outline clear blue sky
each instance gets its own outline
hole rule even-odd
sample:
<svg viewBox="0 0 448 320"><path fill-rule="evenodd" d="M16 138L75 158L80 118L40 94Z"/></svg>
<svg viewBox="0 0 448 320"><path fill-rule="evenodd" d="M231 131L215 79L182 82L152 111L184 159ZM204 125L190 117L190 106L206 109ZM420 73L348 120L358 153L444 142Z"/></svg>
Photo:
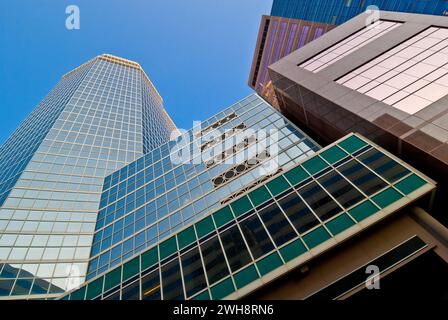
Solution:
<svg viewBox="0 0 448 320"><path fill-rule="evenodd" d="M0 0L0 145L12 132L59 80L63 74L101 53L109 53L140 62L164 99L166 108L179 128L190 129L193 120L202 120L252 92L248 86L247 81L262 13L269 14L273 0L56 0ZM68 31L65 27L65 7L73 3L80 8L81 30Z"/></svg>

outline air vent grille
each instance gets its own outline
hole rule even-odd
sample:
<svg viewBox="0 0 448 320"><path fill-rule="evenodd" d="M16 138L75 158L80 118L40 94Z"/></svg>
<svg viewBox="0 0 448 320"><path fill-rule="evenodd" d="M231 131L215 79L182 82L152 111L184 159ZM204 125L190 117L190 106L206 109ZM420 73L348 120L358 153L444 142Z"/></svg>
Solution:
<svg viewBox="0 0 448 320"><path fill-rule="evenodd" d="M231 114L221 119L210 125L204 129L196 135L197 137L205 135L215 129L221 126L237 117L238 116L234 113Z"/></svg>
<svg viewBox="0 0 448 320"><path fill-rule="evenodd" d="M235 166L218 176L212 179L214 187L218 187L230 181L254 167L264 161L270 157L269 152L264 151L252 158L247 160L242 163Z"/></svg>
<svg viewBox="0 0 448 320"><path fill-rule="evenodd" d="M221 143L231 136L236 134L240 132L246 128L246 124L242 123L233 128L228 130L218 137L213 140L208 141L201 146L201 151L203 151L208 148L212 147L220 143Z"/></svg>
<svg viewBox="0 0 448 320"><path fill-rule="evenodd" d="M227 158L234 155L250 146L251 145L255 144L257 141L255 134L251 136L246 138L242 141L232 147L213 157L205 161L207 168L209 168L214 165L222 162Z"/></svg>

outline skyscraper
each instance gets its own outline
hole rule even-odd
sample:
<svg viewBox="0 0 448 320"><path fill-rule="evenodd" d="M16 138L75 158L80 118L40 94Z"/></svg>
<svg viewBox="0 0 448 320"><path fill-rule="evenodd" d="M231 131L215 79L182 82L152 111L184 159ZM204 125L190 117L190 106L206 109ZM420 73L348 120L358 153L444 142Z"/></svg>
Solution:
<svg viewBox="0 0 448 320"><path fill-rule="evenodd" d="M86 284L64 295L63 299L77 300L104 299L108 300L237 299L251 295L256 298L296 298L331 299L353 295L362 288L368 267L374 265L380 277L406 266L412 261L434 265L434 276L445 277L448 273L448 250L443 244L443 227L430 221L427 212L413 205L431 209L430 199L435 187L435 182L361 136L350 134L322 149L307 136L257 95L251 95L146 155L105 178ZM426 282L435 288L438 280L431 279ZM425 225L441 229L429 232Z"/></svg>
<svg viewBox="0 0 448 320"><path fill-rule="evenodd" d="M168 140L175 126L164 109L162 99L138 63L105 54L99 56L64 75L59 83L25 120L0 149L0 298L54 297L67 289L84 281L94 232L103 181L105 176L142 156L146 152Z"/></svg>
<svg viewBox="0 0 448 320"><path fill-rule="evenodd" d="M333 0L274 0L270 16L262 16L258 36L248 83L255 90L277 108L278 103L269 73L268 67L275 62L339 25L345 22L364 11L370 6L375 6L381 10L438 15L445 15L448 11L448 2L441 0ZM376 14L372 10L371 15Z"/></svg>
<svg viewBox="0 0 448 320"><path fill-rule="evenodd" d="M4 203L7 220L6 228L20 226L20 230L8 229L1 233L1 249L9 255L0 264L0 299L38 298L130 300L211 299L236 299L252 296L258 298L298 298L327 299L351 297L362 291L366 272L373 264L379 278L399 274L405 268L413 267L418 273L431 264L431 278L424 278L420 292L427 293L424 285L436 288L435 295L445 295L446 289L438 279L448 275L447 230L431 218L425 210L431 210L435 182L377 145L358 134L351 133L323 148L256 94L250 95L187 131L177 130L164 112L155 90L145 93L139 90L152 87L137 63L103 54L86 65L91 67L34 154ZM112 149L115 135L118 150ZM18 252L26 255L14 261ZM393 288L401 288L403 281L399 281ZM108 75L108 69L121 71ZM126 72L137 75L135 81ZM88 140L91 130L97 134ZM82 67L67 75L75 75ZM140 81L148 81L146 88ZM38 204L45 207L29 207Z"/></svg>
<svg viewBox="0 0 448 320"><path fill-rule="evenodd" d="M257 95L252 95L233 105L182 134L177 141L171 141L162 145L125 167L105 178L87 278L90 279L164 239L182 228L220 208L240 194L249 190L275 174L315 153L320 147L290 122L282 117Z"/></svg>

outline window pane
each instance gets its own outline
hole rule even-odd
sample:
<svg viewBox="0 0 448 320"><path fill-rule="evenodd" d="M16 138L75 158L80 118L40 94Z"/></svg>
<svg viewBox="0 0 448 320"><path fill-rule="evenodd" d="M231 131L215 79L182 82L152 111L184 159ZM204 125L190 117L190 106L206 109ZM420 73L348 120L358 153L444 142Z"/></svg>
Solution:
<svg viewBox="0 0 448 320"><path fill-rule="evenodd" d="M142 278L142 299L145 300L161 300L160 283L159 271L157 268L156 270L147 275Z"/></svg>
<svg viewBox="0 0 448 320"><path fill-rule="evenodd" d="M253 215L239 224L254 258L256 259L273 250L274 247L266 231L257 215Z"/></svg>
<svg viewBox="0 0 448 320"><path fill-rule="evenodd" d="M324 221L332 217L341 211L341 209L321 187L314 182L313 182L297 191L300 192L299 193L322 221Z"/></svg>
<svg viewBox="0 0 448 320"><path fill-rule="evenodd" d="M366 166L367 166L391 183L396 181L410 172L408 170L398 163L390 158L374 149L373 149L358 157Z"/></svg>
<svg viewBox="0 0 448 320"><path fill-rule="evenodd" d="M214 238L206 242L201 245L201 250L203 257L208 279L210 284L214 283L219 280L228 275L229 273L223 253L218 238L214 236Z"/></svg>
<svg viewBox="0 0 448 320"><path fill-rule="evenodd" d="M361 164L355 160L351 160L351 161L345 164L338 168L339 171L352 182L367 195L371 195L376 192L384 188L387 184L373 173L366 168Z"/></svg>
<svg viewBox="0 0 448 320"><path fill-rule="evenodd" d="M302 233L306 231L319 224L318 220L296 193L294 192L286 197L279 201L280 206L284 211L299 233Z"/></svg>
<svg viewBox="0 0 448 320"><path fill-rule="evenodd" d="M104 298L104 300L120 300L120 290L119 290L114 293Z"/></svg>
<svg viewBox="0 0 448 320"><path fill-rule="evenodd" d="M348 208L357 203L364 198L360 192L355 189L352 185L339 174L333 171L318 180L327 191L340 203L343 207Z"/></svg>
<svg viewBox="0 0 448 320"><path fill-rule="evenodd" d="M292 239L297 235L290 224L287 220L279 207L275 203L264 209L259 212L259 214L265 225L272 237L276 245L279 246Z"/></svg>
<svg viewBox="0 0 448 320"><path fill-rule="evenodd" d="M182 266L184 281L186 288L186 292L188 297L198 292L206 287L206 281L199 251L197 247L196 247L181 257Z"/></svg>
<svg viewBox="0 0 448 320"><path fill-rule="evenodd" d="M138 300L140 299L139 295L140 291L139 285L139 281L137 281L122 289L122 300Z"/></svg>
<svg viewBox="0 0 448 320"><path fill-rule="evenodd" d="M178 259L174 259L174 260L170 262L162 267L162 280L163 296L164 300L183 300L184 298L182 282L181 277L180 268Z"/></svg>
<svg viewBox="0 0 448 320"><path fill-rule="evenodd" d="M237 225L224 232L220 235L224 248L231 270L235 271L248 264L251 262L251 259L248 251Z"/></svg>

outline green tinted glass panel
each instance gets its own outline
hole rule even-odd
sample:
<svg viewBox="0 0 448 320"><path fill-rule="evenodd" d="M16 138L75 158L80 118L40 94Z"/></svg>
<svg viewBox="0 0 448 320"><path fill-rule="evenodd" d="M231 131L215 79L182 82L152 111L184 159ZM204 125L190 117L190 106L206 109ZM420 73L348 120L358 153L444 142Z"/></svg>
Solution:
<svg viewBox="0 0 448 320"><path fill-rule="evenodd" d="M328 233L323 227L320 227L307 234L303 237L303 239L310 249L315 247L327 240L330 239L330 235Z"/></svg>
<svg viewBox="0 0 448 320"><path fill-rule="evenodd" d="M305 169L312 174L314 174L322 170L328 166L327 163L318 156L316 156L307 161L302 164Z"/></svg>
<svg viewBox="0 0 448 320"><path fill-rule="evenodd" d="M159 245L160 259L162 260L167 257L171 255L175 252L177 251L176 237L171 237L171 238L163 242Z"/></svg>
<svg viewBox="0 0 448 320"><path fill-rule="evenodd" d="M347 156L347 153L342 150L338 147L336 146L334 146L327 150L326 150L319 155L331 164L333 164Z"/></svg>
<svg viewBox="0 0 448 320"><path fill-rule="evenodd" d="M195 226L198 237L200 238L208 234L215 229L212 218L209 216L204 219L196 223Z"/></svg>
<svg viewBox="0 0 448 320"><path fill-rule="evenodd" d="M102 277L88 284L87 288L87 292L86 299L89 300L93 299L98 296L102 293L103 281L104 277Z"/></svg>
<svg viewBox="0 0 448 320"><path fill-rule="evenodd" d="M349 153L353 153L365 146L368 144L356 136L352 136L339 143L339 146Z"/></svg>
<svg viewBox="0 0 448 320"><path fill-rule="evenodd" d="M84 300L85 294L85 292L86 286L84 286L79 289L71 293L70 298L70 300Z"/></svg>
<svg viewBox="0 0 448 320"><path fill-rule="evenodd" d="M279 177L267 183L267 186L268 188L274 196L279 194L283 192L291 187L283 176L279 176Z"/></svg>
<svg viewBox="0 0 448 320"><path fill-rule="evenodd" d="M105 275L105 280L104 291L110 290L111 289L121 283L121 267L118 267L118 268L112 271Z"/></svg>
<svg viewBox="0 0 448 320"><path fill-rule="evenodd" d="M407 195L418 189L426 184L426 181L414 174L412 174L412 175L408 177L396 184L396 188L402 192Z"/></svg>
<svg viewBox="0 0 448 320"><path fill-rule="evenodd" d="M351 218L346 214L343 214L325 224L333 235L336 235L347 229L355 224Z"/></svg>
<svg viewBox="0 0 448 320"><path fill-rule="evenodd" d="M247 196L245 196L240 199L236 201L231 204L231 207L236 217L237 217L245 213L253 208Z"/></svg>
<svg viewBox="0 0 448 320"><path fill-rule="evenodd" d="M141 258L142 270L144 270L152 266L158 262L158 254L157 247L154 247L141 255Z"/></svg>
<svg viewBox="0 0 448 320"><path fill-rule="evenodd" d="M369 201L365 201L359 205L349 211L350 215L358 222L359 222L365 219L375 213L379 211L379 210L373 203Z"/></svg>
<svg viewBox="0 0 448 320"><path fill-rule="evenodd" d="M282 265L283 263L278 253L275 252L257 262L257 266L261 275L264 275L268 273Z"/></svg>
<svg viewBox="0 0 448 320"><path fill-rule="evenodd" d="M402 198L402 196L399 192L392 188L388 188L375 196L371 199L382 208L384 208Z"/></svg>
<svg viewBox="0 0 448 320"><path fill-rule="evenodd" d="M137 257L128 262L123 265L123 281L125 281L130 278L134 276L139 273L139 257Z"/></svg>
<svg viewBox="0 0 448 320"><path fill-rule="evenodd" d="M240 271L236 274L235 273L234 278L237 288L240 289L245 286L257 279L258 279L258 274L254 265L252 265Z"/></svg>
<svg viewBox="0 0 448 320"><path fill-rule="evenodd" d="M218 228L224 225L229 222L234 218L229 206L226 206L215 213L214 212L213 217Z"/></svg>
<svg viewBox="0 0 448 320"><path fill-rule="evenodd" d="M210 296L208 291L205 291L201 293L193 298L191 299L194 300L210 300Z"/></svg>
<svg viewBox="0 0 448 320"><path fill-rule="evenodd" d="M292 185L296 185L303 181L304 180L309 177L308 173L300 166L297 167L291 170L284 174L284 175Z"/></svg>
<svg viewBox="0 0 448 320"><path fill-rule="evenodd" d="M307 251L306 247L304 245L301 240L296 240L279 250L283 258L286 262L288 262L301 255Z"/></svg>
<svg viewBox="0 0 448 320"><path fill-rule="evenodd" d="M255 206L257 206L265 202L271 198L271 196L270 194L265 186L262 186L248 194L250 195L249 196Z"/></svg>
<svg viewBox="0 0 448 320"><path fill-rule="evenodd" d="M179 249L182 249L187 246L196 241L196 237L195 232L193 226L190 227L184 230L177 235L178 241Z"/></svg>
<svg viewBox="0 0 448 320"><path fill-rule="evenodd" d="M232 280L229 278L225 280L216 285L211 288L211 293L214 300L219 300L224 298L235 291Z"/></svg>

